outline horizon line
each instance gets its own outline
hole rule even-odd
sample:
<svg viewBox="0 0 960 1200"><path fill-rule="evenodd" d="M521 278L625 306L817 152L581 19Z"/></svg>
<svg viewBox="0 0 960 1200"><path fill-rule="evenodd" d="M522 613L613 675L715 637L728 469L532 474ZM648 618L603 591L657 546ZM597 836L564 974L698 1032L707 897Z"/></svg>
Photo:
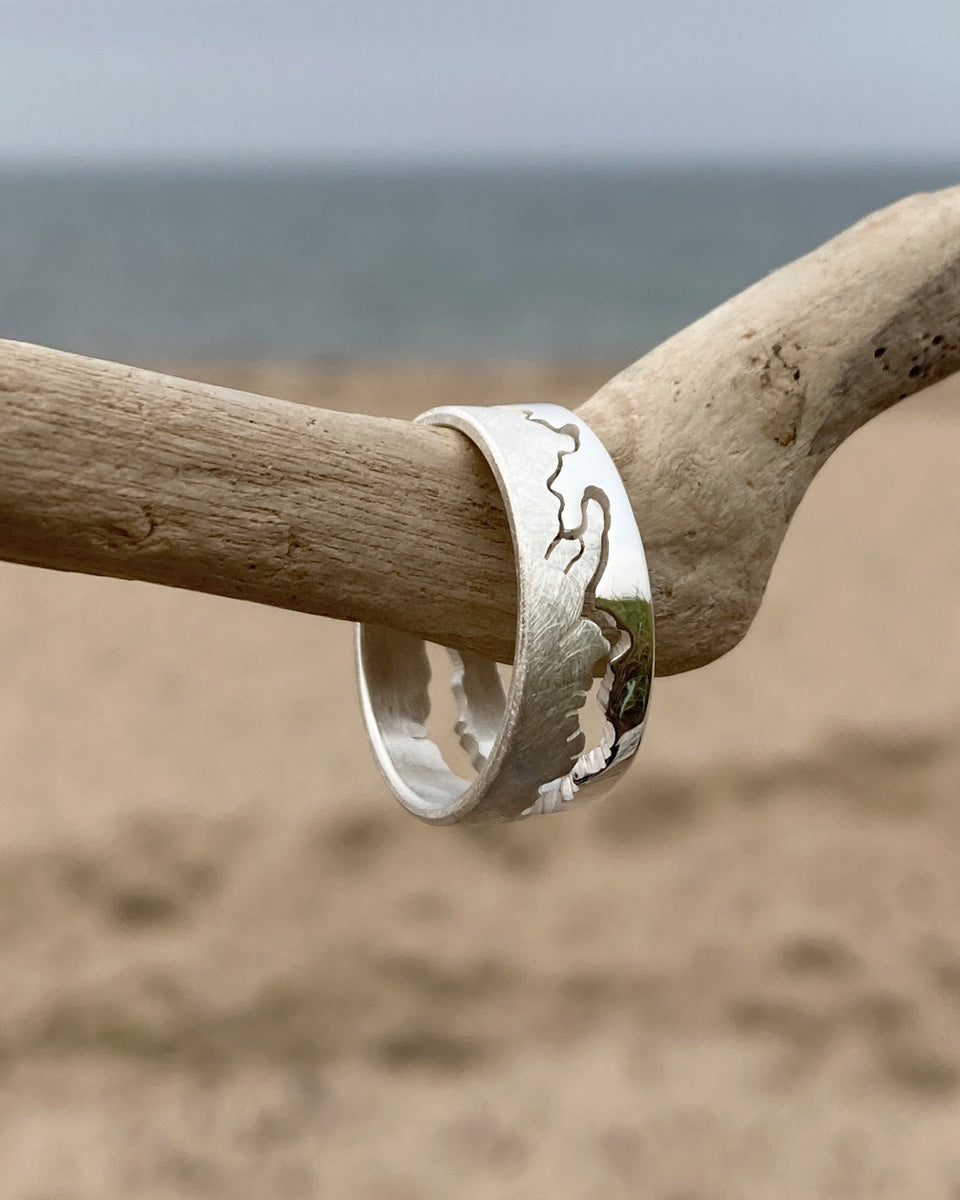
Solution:
<svg viewBox="0 0 960 1200"><path fill-rule="evenodd" d="M334 169L338 170L409 171L493 169L528 170L744 169L808 170L813 169L914 169L956 167L960 173L960 150L939 152L866 154L861 152L802 153L660 154L529 155L513 154L467 155L445 154L408 156L359 154L277 155L222 154L186 155L160 154L89 155L0 155L0 175L14 172L160 170L238 170L249 171Z"/></svg>

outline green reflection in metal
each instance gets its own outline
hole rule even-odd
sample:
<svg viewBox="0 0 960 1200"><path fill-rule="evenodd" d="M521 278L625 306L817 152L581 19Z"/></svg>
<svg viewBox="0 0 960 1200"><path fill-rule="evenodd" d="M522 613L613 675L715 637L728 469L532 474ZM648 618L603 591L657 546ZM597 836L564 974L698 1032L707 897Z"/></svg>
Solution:
<svg viewBox="0 0 960 1200"><path fill-rule="evenodd" d="M615 725L619 734L639 726L644 721L649 703L654 651L653 632L653 610L651 601L639 596L622 599L606 599L596 605L610 614L621 628L630 635L631 642L629 648L613 665L613 685L611 689L611 700L615 700L613 715Z"/></svg>

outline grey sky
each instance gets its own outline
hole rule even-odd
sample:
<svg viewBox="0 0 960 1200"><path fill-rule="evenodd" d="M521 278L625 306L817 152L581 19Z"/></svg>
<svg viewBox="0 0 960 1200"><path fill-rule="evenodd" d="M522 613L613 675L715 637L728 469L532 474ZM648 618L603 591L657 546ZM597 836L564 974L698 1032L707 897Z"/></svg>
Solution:
<svg viewBox="0 0 960 1200"><path fill-rule="evenodd" d="M799 0L624 2L605 0L370 0L242 3L195 0L89 2L85 0L0 1L0 159L169 159L464 158L731 157L913 158L960 155L960 4L954 0L887 3L816 3Z"/></svg>

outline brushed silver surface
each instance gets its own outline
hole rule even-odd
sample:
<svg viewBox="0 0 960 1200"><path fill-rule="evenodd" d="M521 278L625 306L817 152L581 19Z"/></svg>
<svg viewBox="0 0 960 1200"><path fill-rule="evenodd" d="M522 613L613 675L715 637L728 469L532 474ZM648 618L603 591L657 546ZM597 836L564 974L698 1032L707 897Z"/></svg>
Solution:
<svg viewBox="0 0 960 1200"><path fill-rule="evenodd" d="M451 651L451 685L458 707L457 733L477 775L467 780L451 770L428 733L430 667L423 639L375 625L357 626L357 661L363 715L380 769L400 802L419 818L435 823L507 821L563 809L605 795L622 774L639 745L647 721L654 664L654 627L650 585L641 538L620 475L599 439L579 417L558 405L539 404L523 406L443 407L421 414L417 422L456 428L472 439L490 464L502 492L514 542L518 581L518 626L514 669L506 695L496 663L476 655ZM599 744L586 751L580 712L595 680L602 678L598 693L605 723Z"/></svg>

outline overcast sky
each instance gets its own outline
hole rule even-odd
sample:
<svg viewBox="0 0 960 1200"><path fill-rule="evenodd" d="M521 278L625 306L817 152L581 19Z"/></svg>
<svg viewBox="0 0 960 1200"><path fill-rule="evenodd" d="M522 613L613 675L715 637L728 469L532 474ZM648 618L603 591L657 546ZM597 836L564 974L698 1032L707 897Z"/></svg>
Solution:
<svg viewBox="0 0 960 1200"><path fill-rule="evenodd" d="M808 0L623 0L385 0L221 2L217 0L114 0L0 0L0 160L242 159L635 158L645 157L856 158L960 157L960 1L819 3Z"/></svg>

